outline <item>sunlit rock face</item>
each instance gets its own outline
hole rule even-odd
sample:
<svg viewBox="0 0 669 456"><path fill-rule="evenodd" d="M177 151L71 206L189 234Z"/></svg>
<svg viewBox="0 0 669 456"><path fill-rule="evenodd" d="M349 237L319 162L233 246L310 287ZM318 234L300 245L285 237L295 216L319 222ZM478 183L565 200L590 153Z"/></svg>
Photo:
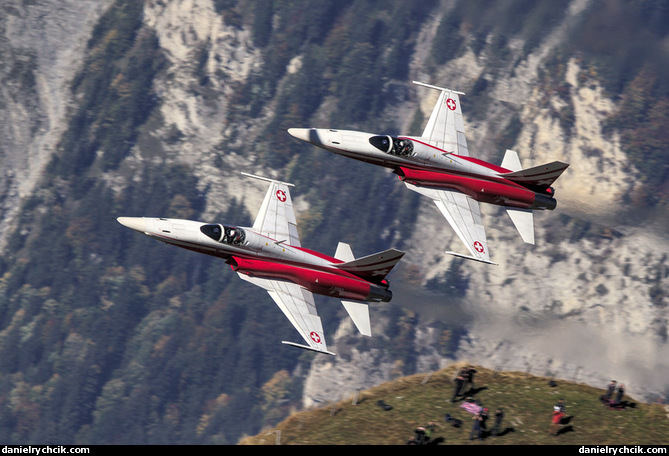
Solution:
<svg viewBox="0 0 669 456"><path fill-rule="evenodd" d="M31 193L67 124L67 109L73 101L70 85L73 75L81 68L85 47L95 23L111 1L83 2L77 0L26 2L19 0L6 0L0 7L0 59L3 63L0 67L0 78L3 82L0 94L0 161L2 165L0 175L0 251L3 247L21 199Z"/></svg>

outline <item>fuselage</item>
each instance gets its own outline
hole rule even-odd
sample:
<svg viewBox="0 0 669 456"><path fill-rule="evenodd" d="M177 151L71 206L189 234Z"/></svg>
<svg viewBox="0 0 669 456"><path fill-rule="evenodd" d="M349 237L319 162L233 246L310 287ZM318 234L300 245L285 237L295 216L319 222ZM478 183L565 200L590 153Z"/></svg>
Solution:
<svg viewBox="0 0 669 456"><path fill-rule="evenodd" d="M507 179L503 175L513 171L475 158L457 155L434 146L417 137L380 135L348 130L291 128L287 131L294 137L343 156L391 169L404 181L415 185L458 190L479 201L504 206L534 209L555 209L556 203L550 191L536 191Z"/></svg>
<svg viewBox="0 0 669 456"><path fill-rule="evenodd" d="M392 295L385 281L378 284L372 283L337 267L343 261L302 247L291 246L282 240L272 239L256 232L250 228L179 219L136 217L120 217L117 221L126 226L163 242L189 250L225 259L231 266L234 271L254 277L292 281L317 294L364 301L389 301Z"/></svg>

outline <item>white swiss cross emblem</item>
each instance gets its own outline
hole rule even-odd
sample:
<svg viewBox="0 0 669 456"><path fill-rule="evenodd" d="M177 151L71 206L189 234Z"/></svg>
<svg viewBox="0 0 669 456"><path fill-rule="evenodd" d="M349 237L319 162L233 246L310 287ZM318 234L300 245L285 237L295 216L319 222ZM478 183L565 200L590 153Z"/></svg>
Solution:
<svg viewBox="0 0 669 456"><path fill-rule="evenodd" d="M454 99L450 98L446 101L446 104L449 109L453 111L456 109L457 105Z"/></svg>
<svg viewBox="0 0 669 456"><path fill-rule="evenodd" d="M286 195L284 191L280 190L279 189L276 193L276 196L279 201L284 202L286 201Z"/></svg>

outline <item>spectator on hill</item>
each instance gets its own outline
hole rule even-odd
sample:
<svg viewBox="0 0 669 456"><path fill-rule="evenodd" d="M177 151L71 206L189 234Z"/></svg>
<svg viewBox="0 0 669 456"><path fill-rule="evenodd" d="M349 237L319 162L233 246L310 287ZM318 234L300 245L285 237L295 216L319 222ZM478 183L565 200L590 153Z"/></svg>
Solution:
<svg viewBox="0 0 669 456"><path fill-rule="evenodd" d="M552 435L557 436L559 431L562 419L566 414L561 410L559 406L555 406L552 414L551 423L549 430L549 434Z"/></svg>
<svg viewBox="0 0 669 456"><path fill-rule="evenodd" d="M560 411L566 414L566 407L563 399L559 399L555 407L559 408Z"/></svg>
<svg viewBox="0 0 669 456"><path fill-rule="evenodd" d="M454 390L451 402L455 402L460 395L461 395L465 380L465 368L461 368L458 373L454 381Z"/></svg>
<svg viewBox="0 0 669 456"><path fill-rule="evenodd" d="M504 414L502 408L498 408L496 411L495 416L495 420L491 433L492 436L496 436L500 433L501 425L503 420Z"/></svg>
<svg viewBox="0 0 669 456"><path fill-rule="evenodd" d="M432 435L436 426L436 423L434 422L430 422L425 428L426 442L428 442L432 439Z"/></svg>
<svg viewBox="0 0 669 456"><path fill-rule="evenodd" d="M616 397L615 402L616 405L620 405L622 403L623 395L624 397L625 388L624 383L623 385L622 382L618 388Z"/></svg>
<svg viewBox="0 0 669 456"><path fill-rule="evenodd" d="M414 430L415 436L410 439L409 444L421 445L425 444L426 438L426 431L424 427L420 426L421 427L418 427Z"/></svg>
<svg viewBox="0 0 669 456"><path fill-rule="evenodd" d="M480 412L474 415L472 428L470 432L469 440L473 440L476 435L479 440L483 440L483 418Z"/></svg>
<svg viewBox="0 0 669 456"><path fill-rule="evenodd" d="M467 386L465 391L469 392L473 391L474 387L474 374L478 372L477 371L474 367L470 365L466 370L466 374L465 378Z"/></svg>
<svg viewBox="0 0 669 456"><path fill-rule="evenodd" d="M613 397L613 395L616 389L617 383L615 380L611 380L607 388L607 392L605 396L606 401L611 401Z"/></svg>
<svg viewBox="0 0 669 456"><path fill-rule="evenodd" d="M432 439L432 435L436 426L436 422L430 422L426 427L420 426L414 430L415 436L410 438L407 444L410 445L427 445L433 443Z"/></svg>
<svg viewBox="0 0 669 456"><path fill-rule="evenodd" d="M486 424L488 416L488 408L482 408L479 413L475 414L473 418L474 422L470 434L469 440L473 440L475 435L477 436L478 440L483 440L485 431L487 428Z"/></svg>

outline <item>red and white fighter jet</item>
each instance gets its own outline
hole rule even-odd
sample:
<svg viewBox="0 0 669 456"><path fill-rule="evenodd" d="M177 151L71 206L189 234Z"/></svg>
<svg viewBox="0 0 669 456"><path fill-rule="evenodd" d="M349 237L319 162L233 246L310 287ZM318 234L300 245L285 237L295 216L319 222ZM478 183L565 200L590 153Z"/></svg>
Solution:
<svg viewBox="0 0 669 456"><path fill-rule="evenodd" d="M349 245L340 242L333 257L301 247L292 201L289 190L292 184L249 174L241 173L249 177L268 181L270 185L253 226L249 228L179 219L139 217L118 217L118 222L127 227L169 244L197 252L223 258L241 278L266 290L307 343L306 345L283 341L284 344L333 355L327 348L321 321L314 302L313 293L342 299L342 303L361 334L371 336L368 302L389 302L392 295L385 277L405 253L394 249L355 259Z"/></svg>
<svg viewBox="0 0 669 456"><path fill-rule="evenodd" d="M464 93L414 81L415 84L441 91L440 95L421 137L381 135L356 131L312 128L289 128L288 133L296 138L343 156L392 169L408 188L432 199L470 252L468 256L449 251L446 253L491 264L484 227L481 220L479 202L504 206L525 243L534 244L533 210L552 210L556 207L555 192L551 185L569 165L558 161L522 170L517 153L507 149L501 167L469 156L459 96Z"/></svg>

